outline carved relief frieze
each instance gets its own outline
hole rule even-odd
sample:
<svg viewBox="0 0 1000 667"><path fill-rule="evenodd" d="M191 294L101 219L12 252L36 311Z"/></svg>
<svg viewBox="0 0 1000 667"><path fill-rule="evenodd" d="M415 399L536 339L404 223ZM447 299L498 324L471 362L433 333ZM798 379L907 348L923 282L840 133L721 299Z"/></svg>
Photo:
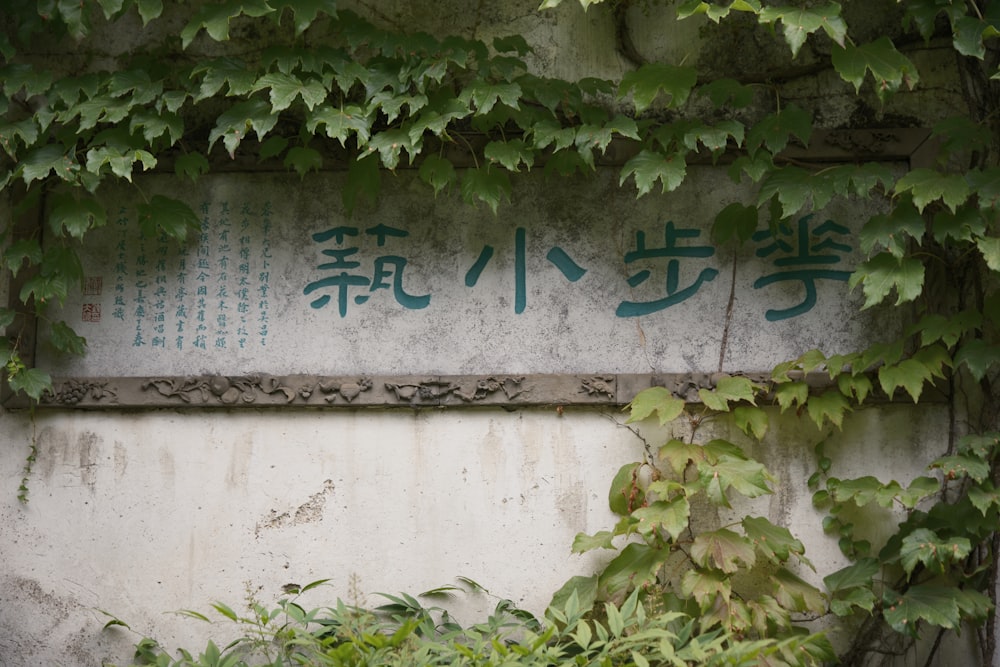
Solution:
<svg viewBox="0 0 1000 667"><path fill-rule="evenodd" d="M185 403L198 404L220 403L224 405L233 405L239 403L255 403L260 395L269 395L280 394L286 403L292 402L297 395L296 391L274 376L268 375L260 375L237 377L216 375L178 378L155 378L147 381L141 386L144 391L154 390L164 397L179 399Z"/></svg>
<svg viewBox="0 0 1000 667"><path fill-rule="evenodd" d="M385 387L395 398L398 403L408 403L412 405L427 404L436 404L453 392L460 389L460 386L448 380L430 378L419 382L385 383Z"/></svg>
<svg viewBox="0 0 1000 667"><path fill-rule="evenodd" d="M515 377L511 376L501 377L490 376L476 381L474 385L469 391L464 391L461 387L452 392L463 401L468 403L483 400L497 392L502 392L509 401L529 391L524 386L525 376Z"/></svg>
<svg viewBox="0 0 1000 667"><path fill-rule="evenodd" d="M91 380L69 379L53 384L52 390L44 392L41 397L42 403L64 406L74 406L82 401L89 402L100 402L108 398L112 403L117 397L117 392L108 380L101 381Z"/></svg>
<svg viewBox="0 0 1000 667"><path fill-rule="evenodd" d="M618 374L576 375L561 374L515 375L391 376L335 376L258 374L237 376L214 375L171 377L53 378L53 390L42 395L38 407L101 409L175 407L221 408L299 406L307 408L406 408L484 406L509 407L588 405L622 405L646 387L661 386L688 403L701 403L700 389L712 390L726 373L668 373L664 374ZM797 374L790 371L789 376L805 382L814 390L821 391L833 382L826 373ZM746 374L753 383L767 384L770 373ZM27 401L13 403L9 400L4 407L28 407Z"/></svg>
<svg viewBox="0 0 1000 667"><path fill-rule="evenodd" d="M611 398L615 398L615 377L610 376L593 376L589 378L582 379L580 393L585 393L589 396L597 396Z"/></svg>

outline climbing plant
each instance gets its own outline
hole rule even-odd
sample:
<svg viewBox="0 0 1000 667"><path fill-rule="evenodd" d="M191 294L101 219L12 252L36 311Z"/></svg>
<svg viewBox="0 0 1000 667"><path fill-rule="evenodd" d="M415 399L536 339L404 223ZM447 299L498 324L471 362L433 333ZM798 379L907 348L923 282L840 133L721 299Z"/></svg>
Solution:
<svg viewBox="0 0 1000 667"><path fill-rule="evenodd" d="M82 280L78 250L109 217L100 193L109 184L132 184L142 196L142 172L173 172L182 183L221 169L283 168L301 175L327 168L345 169L344 205L348 213L374 199L394 171L411 167L432 194L454 189L469 203L497 212L514 194L512 175L533 168L572 178L592 171L613 141L624 149L619 181L640 195L679 188L694 160L715 160L756 194L717 212L711 232L718 243L743 244L756 230L823 207L835 197L878 199L882 206L859 233L864 258L847 285L863 294L865 308L898 306L909 325L901 335L847 355L810 351L777 367L766 383L723 377L692 406L661 388L639 396L632 407L632 418L697 418L702 409L729 414L747 434L760 438L768 426L764 400L827 429L877 396L922 401L932 385L950 401L950 432L924 478L906 482L840 478L836 462L820 445L811 488L852 566L826 577L826 592L803 587L785 566L803 556L795 538L760 518L746 517L736 528L684 542L685 509L696 495L723 504L730 489L752 495L769 490L770 478L730 442L670 441L646 460L624 468L615 481L611 506L624 520L611 532L578 542L580 549L606 545L616 535L638 535L640 541L621 549L614 574L598 575L592 598L618 601L638 580L657 582L668 555L682 553L693 568L683 581L686 602L730 629L768 633L788 626L787 614L830 612L864 619L848 660L857 660L887 629L905 638L927 627L948 631L976 623L985 662L997 657L992 611L997 587L998 491L1000 264L997 49L1000 3L987 0L903 0L872 7L872 3L723 1L686 0L669 3L677 19L706 16L702 30L778 36L789 66L766 74L711 76L694 65L651 61L635 47L627 18L639 2L580 0L583 10L613 13L619 50L630 67L619 81L550 79L532 73L532 47L518 34L484 41L387 29L328 0L232 0L167 3L156 0L7 0L0 41L0 186L10 205L0 227L0 266L16 279L11 307L0 307L0 352L9 386L37 400L52 379L31 364L31 322L48 320L48 343L65 352L84 354L87 342L63 321L49 321L48 305L61 300ZM955 116L928 118L937 159L899 175L876 163L816 164L786 156L790 144L808 145L818 124L814 109L784 101L782 89L792 78L832 72L844 83L839 95L868 110L889 103L921 85L919 62L950 69L968 103ZM182 239L199 224L195 213L180 200L156 194L139 206L138 223L145 233ZM728 577L755 559L757 554L778 568L778 587L759 609L726 598ZM866 544L844 516L876 506L897 506L905 517L886 546ZM818 373L828 378L821 390L806 379ZM544 0L540 13L557 8L561 0ZM114 48L114 38L128 35L131 45Z"/></svg>

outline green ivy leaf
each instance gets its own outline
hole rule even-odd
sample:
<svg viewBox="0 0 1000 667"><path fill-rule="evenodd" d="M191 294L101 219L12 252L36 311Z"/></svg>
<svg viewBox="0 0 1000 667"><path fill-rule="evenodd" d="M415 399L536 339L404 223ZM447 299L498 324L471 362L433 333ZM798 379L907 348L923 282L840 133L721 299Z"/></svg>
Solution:
<svg viewBox="0 0 1000 667"><path fill-rule="evenodd" d="M414 143L407 131L400 129L391 129L380 132L372 137L368 145L368 150L371 154L377 151L384 167L393 171L398 165L401 152L406 150L411 164L414 156L419 152L419 145Z"/></svg>
<svg viewBox="0 0 1000 667"><path fill-rule="evenodd" d="M0 145L11 158L16 160L17 144L17 139L25 147L30 146L38 140L39 128L33 117L29 117L10 123L0 123Z"/></svg>
<svg viewBox="0 0 1000 667"><path fill-rule="evenodd" d="M1000 274L1000 237L980 237L976 239L976 244L986 263L989 269Z"/></svg>
<svg viewBox="0 0 1000 667"><path fill-rule="evenodd" d="M639 543L630 543L614 558L600 574L598 578L599 594L605 598L622 597L629 589L641 587L655 580L658 571L671 553L669 549L662 549Z"/></svg>
<svg viewBox="0 0 1000 667"><path fill-rule="evenodd" d="M229 24L231 19L244 14L251 17L263 16L276 11L267 4L266 0L228 0L220 3L210 3L202 5L192 19L185 26L180 33L183 50L187 48L203 27L214 41L226 41L229 37Z"/></svg>
<svg viewBox="0 0 1000 667"><path fill-rule="evenodd" d="M735 159L730 167L729 172L730 178L735 182L739 183L742 179L744 173L755 183L759 181L774 168L773 157L771 154L765 151L757 151L750 155L743 155Z"/></svg>
<svg viewBox="0 0 1000 667"><path fill-rule="evenodd" d="M823 614L826 609L826 601L822 593L816 588L785 568L781 568L771 577L776 587L775 597L784 608L801 613Z"/></svg>
<svg viewBox="0 0 1000 667"><path fill-rule="evenodd" d="M572 547L572 553L584 553L596 549L614 549L613 539L615 535L608 531L601 531L592 536L580 532L575 538Z"/></svg>
<svg viewBox="0 0 1000 667"><path fill-rule="evenodd" d="M22 369L15 373L8 375L7 381L12 391L17 392L23 391L27 396L34 400L39 400L43 393L51 389L52 383L50 374L35 368Z"/></svg>
<svg viewBox="0 0 1000 667"><path fill-rule="evenodd" d="M781 21L783 28L783 34L791 49L793 58L797 56L808 35L821 29L837 44L844 46L847 30L846 24L840 16L841 6L834 1L826 5L804 9L770 6L762 8L759 17L760 23L769 23Z"/></svg>
<svg viewBox="0 0 1000 667"><path fill-rule="evenodd" d="M270 137L260 145L258 153L258 161L262 162L270 158L279 156L287 147L289 142L287 138L275 135Z"/></svg>
<svg viewBox="0 0 1000 667"><path fill-rule="evenodd" d="M7 308L0 308L0 333L4 332L8 327L12 325L16 318L17 314L14 310ZM9 353L9 348L4 348L0 349L0 360ZM0 335L0 345L8 345L8 340Z"/></svg>
<svg viewBox="0 0 1000 667"><path fill-rule="evenodd" d="M985 518L990 512L1000 508L1000 490L998 490L989 483L982 485L977 485L970 487L968 494L970 502Z"/></svg>
<svg viewBox="0 0 1000 667"><path fill-rule="evenodd" d="M870 614L873 610L877 600L873 591L869 588L856 587L839 592L832 597L830 601L830 609L836 616L843 617L850 616L856 613L858 608L862 609Z"/></svg>
<svg viewBox="0 0 1000 667"><path fill-rule="evenodd" d="M291 148L288 152L284 161L285 168L293 168L302 179L308 171L319 170L322 166L322 156L317 150L306 147L297 146Z"/></svg>
<svg viewBox="0 0 1000 667"><path fill-rule="evenodd" d="M812 115L794 104L790 104L779 112L769 115L751 128L747 134L746 147L752 158L763 144L773 154L777 154L786 148L792 136L798 138L804 145L808 145L813 128Z"/></svg>
<svg viewBox="0 0 1000 667"><path fill-rule="evenodd" d="M761 463L722 455L715 464L704 462L698 463L699 479L709 498L715 505L730 507L726 493L731 488L748 497L755 497L772 492L768 482L772 479Z"/></svg>
<svg viewBox="0 0 1000 667"><path fill-rule="evenodd" d="M777 197L782 206L782 219L787 218L799 212L811 200L813 210L823 209L833 196L833 186L827 179L815 177L803 169L793 166L774 170L766 176L761 184L758 196L758 207L766 203L773 197Z"/></svg>
<svg viewBox="0 0 1000 667"><path fill-rule="evenodd" d="M626 423L633 423L645 419L655 412L659 419L660 424L664 425L674 420L682 414L685 406L684 400L673 396L671 392L663 387L651 387L638 393L626 409L630 411L630 415Z"/></svg>
<svg viewBox="0 0 1000 667"><path fill-rule="evenodd" d="M749 106L753 100L753 91L752 87L742 84L734 79L723 78L714 80L700 87L695 91L698 95L707 97L717 108L741 108Z"/></svg>
<svg viewBox="0 0 1000 667"><path fill-rule="evenodd" d="M926 227L926 223L908 199L894 208L890 214L874 216L866 222L859 235L860 247L864 253L869 254L874 250L879 247L889 251L895 258L902 258L907 252L909 239L914 239L918 240L922 238Z"/></svg>
<svg viewBox="0 0 1000 667"><path fill-rule="evenodd" d="M968 453L984 459L990 458L998 447L1000 447L1000 433L988 433L984 434L972 434L964 436L958 440L958 452L964 454Z"/></svg>
<svg viewBox="0 0 1000 667"><path fill-rule="evenodd" d="M254 92L265 89L269 89L269 98L273 112L277 113L286 109L300 96L307 109L311 111L317 106L322 104L326 98L328 93L327 89L319 80L309 79L304 81L293 75L277 72L262 75L255 83L253 87Z"/></svg>
<svg viewBox="0 0 1000 667"><path fill-rule="evenodd" d="M49 341L58 351L71 354L78 356L82 356L85 354L87 343L85 338L79 335L68 325L63 320L53 323L50 332Z"/></svg>
<svg viewBox="0 0 1000 667"><path fill-rule="evenodd" d="M825 422L830 421L839 428L842 428L843 417L851 408L843 394L836 390L829 390L822 394L809 397L807 404L807 413L810 419L815 423L818 428L823 428Z"/></svg>
<svg viewBox="0 0 1000 667"><path fill-rule="evenodd" d="M694 68L670 65L665 63L648 63L635 70L626 73L622 78L617 95L623 99L631 93L636 113L641 113L651 105L661 90L670 97L668 108L678 108L685 103L697 81L697 72Z"/></svg>
<svg viewBox="0 0 1000 667"><path fill-rule="evenodd" d="M747 536L752 542L756 549L772 562L779 563L787 562L792 555L804 560L805 547L798 539L794 538L790 531L783 527L774 525L767 518L747 516L742 520L741 524Z"/></svg>
<svg viewBox="0 0 1000 667"><path fill-rule="evenodd" d="M924 364L914 359L908 359L892 366L882 366L878 372L880 384L887 396L891 399L896 388L903 387L917 403L922 392L924 383L930 381L932 377L932 371Z"/></svg>
<svg viewBox="0 0 1000 667"><path fill-rule="evenodd" d="M533 141L533 146L537 149L544 149L551 145L554 151L561 151L574 145L576 141L576 128L570 127L565 128L553 121L546 120L535 124L531 127L530 133Z"/></svg>
<svg viewBox="0 0 1000 667"><path fill-rule="evenodd" d="M8 98L13 98L23 89L25 95L29 97L46 93L53 85L53 75L51 71L23 63L10 63L0 68L0 83Z"/></svg>
<svg viewBox="0 0 1000 667"><path fill-rule="evenodd" d="M16 277L26 260L29 266L39 264L42 260L43 253L40 244L36 239L28 239L21 239L13 242L3 251L3 258L7 269L10 270L12 277Z"/></svg>
<svg viewBox="0 0 1000 667"><path fill-rule="evenodd" d="M922 212L929 203L940 199L954 213L958 207L968 198L970 192L969 183L959 174L948 174L925 168L911 170L896 183L896 194L910 192L918 211Z"/></svg>
<svg viewBox="0 0 1000 667"><path fill-rule="evenodd" d="M316 19L321 11L332 18L337 18L337 5L336 0L280 0L277 4L278 8L289 8L293 13L294 17L295 35L299 37Z"/></svg>
<svg viewBox="0 0 1000 667"><path fill-rule="evenodd" d="M100 173L105 165L109 166L113 174L130 182L132 181L132 174L134 166L137 161L143 166L143 171L156 167L157 159L150 152L143 150L128 150L122 151L109 145L89 150L87 154L87 171L96 174Z"/></svg>
<svg viewBox="0 0 1000 667"><path fill-rule="evenodd" d="M640 463L629 463L622 466L616 474L609 489L609 507L611 511L621 516L628 516L633 509L641 505L644 499L644 493L638 485L638 472L641 467Z"/></svg>
<svg viewBox="0 0 1000 667"><path fill-rule="evenodd" d="M519 109L519 101L522 95L522 90L517 83L491 83L478 79L463 91L459 98L466 105L473 105L481 116L489 114L498 101L513 109Z"/></svg>
<svg viewBox="0 0 1000 667"><path fill-rule="evenodd" d="M907 576L911 576L917 565L923 565L933 572L943 573L946 565L955 562L961 562L967 557L971 549L971 545L968 539L963 537L954 537L947 539L943 539L934 532L925 528L919 528L903 538L900 553L900 559Z"/></svg>
<svg viewBox="0 0 1000 667"><path fill-rule="evenodd" d="M37 304L43 304L54 301L62 303L68 294L68 285L67 276L60 274L48 275L42 274L33 276L26 281L19 292L19 299L26 304L33 298Z"/></svg>
<svg viewBox="0 0 1000 667"><path fill-rule="evenodd" d="M721 245L735 237L740 246L751 238L758 225L759 214L757 208L752 206L746 206L737 202L728 205L716 215L711 231L711 238L716 245Z"/></svg>
<svg viewBox="0 0 1000 667"><path fill-rule="evenodd" d="M703 448L697 445L688 443L675 438L670 440L660 448L658 453L660 458L669 462L674 472L679 475L683 474L689 463L701 461L705 460L705 453Z"/></svg>
<svg viewBox="0 0 1000 667"><path fill-rule="evenodd" d="M371 119L359 106L349 105L342 108L324 106L307 114L306 129L311 133L315 132L319 125L324 125L326 134L329 138L338 140L341 146L345 146L349 137L353 134L359 147L366 145L370 139ZM411 136L409 141L413 142L415 138Z"/></svg>
<svg viewBox="0 0 1000 667"><path fill-rule="evenodd" d="M870 588L874 577L879 571L881 566L877 559L870 557L865 557L852 564L824 577L823 581L827 588L834 593L860 587L865 588Z"/></svg>
<svg viewBox="0 0 1000 667"><path fill-rule="evenodd" d="M196 182L198 177L208 172L210 168L207 158L199 152L190 152L177 157L175 164L175 173L180 177L188 177L192 182Z"/></svg>
<svg viewBox="0 0 1000 667"><path fill-rule="evenodd" d="M163 8L162 0L136 0L136 6L144 27L152 20L159 17L162 14Z"/></svg>
<svg viewBox="0 0 1000 667"><path fill-rule="evenodd" d="M699 396L705 405L711 409L724 412L729 412L729 403L745 401L755 405L754 385L748 378L742 377L724 376L719 378L713 390L699 389Z"/></svg>
<svg viewBox="0 0 1000 667"><path fill-rule="evenodd" d="M182 242L190 231L200 230L200 220L191 208L184 202L160 195L154 195L148 203L139 204L137 208L138 220L142 233L148 237L156 237L163 233L170 237Z"/></svg>
<svg viewBox="0 0 1000 667"><path fill-rule="evenodd" d="M950 480L962 477L968 477L978 483L982 483L990 477L990 466L988 462L976 456L964 455L950 455L937 458L928 468L940 469L946 478Z"/></svg>
<svg viewBox="0 0 1000 667"><path fill-rule="evenodd" d="M897 493L896 498L903 507L911 509L917 505L921 500L939 492L941 487L940 481L935 478L926 476L914 478L906 489Z"/></svg>
<svg viewBox="0 0 1000 667"><path fill-rule="evenodd" d="M739 571L740 567L752 568L756 559L752 542L745 537L727 529L723 528L713 531L701 532L695 538L691 546L691 557L698 566L705 568L714 568L729 574Z"/></svg>
<svg viewBox="0 0 1000 667"><path fill-rule="evenodd" d="M166 112L161 114L143 110L138 110L130 116L129 129L132 133L141 128L143 137L147 143L152 143L164 135L168 136L168 147L175 144L184 136L184 125L182 120L176 113Z"/></svg>
<svg viewBox="0 0 1000 667"><path fill-rule="evenodd" d="M834 47L832 51L832 62L835 69L845 81L852 83L858 92L867 72L871 72L875 82L875 91L883 101L892 93L896 92L904 82L910 90L917 84L919 77L917 70L911 61L898 51L888 37L882 37L872 42L859 45L849 43Z"/></svg>
<svg viewBox="0 0 1000 667"><path fill-rule="evenodd" d="M956 367L963 364L967 367L968 371L977 382L981 380L992 367L1000 362L1000 346L989 343L981 339L974 339L961 346L955 356L954 361Z"/></svg>
<svg viewBox="0 0 1000 667"><path fill-rule="evenodd" d="M1000 208L1000 167L992 167L984 170L973 169L966 172L965 176L972 192L976 197L979 209L995 209Z"/></svg>
<svg viewBox="0 0 1000 667"><path fill-rule="evenodd" d="M985 46L983 42L984 32L991 26L982 19L969 15L965 15L953 21L952 26L954 47L961 55L983 59L985 55Z"/></svg>
<svg viewBox="0 0 1000 667"><path fill-rule="evenodd" d="M957 589L953 586L935 586L930 584L911 586L902 597L893 590L886 590L882 604L885 611L885 619L896 632L913 637L917 637L917 627L921 621L947 629L955 629L962 621L956 598Z"/></svg>
<svg viewBox="0 0 1000 667"><path fill-rule="evenodd" d="M939 121L933 126L932 135L941 142L941 151L946 154L968 151L978 151L987 147L989 133L988 129L981 124L966 116L953 116Z"/></svg>
<svg viewBox="0 0 1000 667"><path fill-rule="evenodd" d="M437 155L433 154L425 156L418 172L420 179L432 186L436 195L449 185L457 181L457 174L452 163L448 160Z"/></svg>
<svg viewBox="0 0 1000 667"><path fill-rule="evenodd" d="M241 59L230 57L223 57L210 60L195 66L192 72L192 77L204 74L197 93L193 96L194 101L198 102L216 95L224 85L228 85L227 96L244 96L250 93L256 81L256 71Z"/></svg>
<svg viewBox="0 0 1000 667"><path fill-rule="evenodd" d="M712 20L717 23L732 11L751 12L758 15L762 9L758 0L733 0L729 5L710 3L699 0L685 0L676 7L678 19L687 18L696 14L704 13Z"/></svg>
<svg viewBox="0 0 1000 667"><path fill-rule="evenodd" d="M788 382L777 385L774 389L774 396L780 407L782 413L794 405L805 405L809 395L809 387L807 383L800 381Z"/></svg>
<svg viewBox="0 0 1000 667"><path fill-rule="evenodd" d="M915 299L922 293L924 278L924 266L918 259L909 257L901 258L894 257L890 252L882 252L860 266L850 278L848 284L852 290L861 284L865 298L865 302L861 309L867 309L883 301L895 287L897 294L896 306Z"/></svg>
<svg viewBox="0 0 1000 667"><path fill-rule="evenodd" d="M224 144L231 158L234 158L236 149L251 129L255 132L259 140L263 140L264 136L273 129L278 119L277 115L272 113L270 105L265 101L258 99L253 99L236 104L218 117L215 127L211 131L209 137L209 151L219 138L223 139Z"/></svg>
<svg viewBox="0 0 1000 667"><path fill-rule="evenodd" d="M530 170L534 160L534 153L519 139L505 141L491 141L484 147L484 155L487 160L500 164L509 171L515 172L519 171L519 167L522 163Z"/></svg>
<svg viewBox="0 0 1000 667"><path fill-rule="evenodd" d="M377 156L371 154L366 157L355 160L349 163L346 186L341 193L346 213L350 217L353 213L360 197L373 204L377 201L381 186L381 172L379 168Z"/></svg>
<svg viewBox="0 0 1000 667"><path fill-rule="evenodd" d="M50 229L60 237L64 232L77 239L82 239L88 230L105 225L107 221L107 216L104 208L95 198L86 196L79 198L67 193L60 193L55 196L48 220Z"/></svg>
<svg viewBox="0 0 1000 667"><path fill-rule="evenodd" d="M701 609L705 611L713 607L720 599L724 601L729 600L732 593L731 577L722 571L714 570L707 571L691 568L684 575L681 580L681 594L686 597L691 597L696 601Z"/></svg>
<svg viewBox="0 0 1000 667"><path fill-rule="evenodd" d="M553 596L548 608L568 611L572 606L578 609L591 609L597 600L598 588L598 575L587 576L577 575L570 578Z"/></svg>
<svg viewBox="0 0 1000 667"><path fill-rule="evenodd" d="M628 160L622 168L619 186L623 184L630 176L634 176L639 196L649 193L658 179L661 183L661 191L665 193L677 189L686 177L686 164L683 155L679 153L666 157L659 153L644 149L640 153Z"/></svg>
<svg viewBox="0 0 1000 667"><path fill-rule="evenodd" d="M656 530L665 530L675 542L687 528L690 515L690 507L688 499L682 494L670 500L658 500L644 507L638 508L632 512L632 516L639 521L637 529L640 533L647 535Z"/></svg>
<svg viewBox="0 0 1000 667"><path fill-rule="evenodd" d="M734 422L746 435L754 437L758 440L762 440L766 433L769 425L768 415L763 409L755 407L739 406L733 409Z"/></svg>
<svg viewBox="0 0 1000 667"><path fill-rule="evenodd" d="M851 501L860 508L872 502L887 498L892 499L899 488L898 483L892 482L888 485L884 484L878 479L872 476L864 476L856 479L838 480L828 480L828 489L835 500L840 503ZM890 489L887 495L886 489Z"/></svg>
<svg viewBox="0 0 1000 667"><path fill-rule="evenodd" d="M75 164L61 145L49 144L30 151L21 162L21 175L26 185L30 185L34 180L43 180L53 171L63 179L68 180L70 174L74 171Z"/></svg>
<svg viewBox="0 0 1000 667"><path fill-rule="evenodd" d="M462 197L468 204L473 204L477 201L481 201L487 204L495 216L500 202L505 199L509 201L512 188L507 172L487 167L467 170L461 184Z"/></svg>

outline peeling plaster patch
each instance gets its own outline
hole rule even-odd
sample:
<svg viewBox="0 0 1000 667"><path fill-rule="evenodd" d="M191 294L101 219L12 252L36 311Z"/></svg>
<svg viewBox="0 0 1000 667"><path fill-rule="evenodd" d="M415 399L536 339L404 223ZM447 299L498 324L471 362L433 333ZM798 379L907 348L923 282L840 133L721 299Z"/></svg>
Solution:
<svg viewBox="0 0 1000 667"><path fill-rule="evenodd" d="M272 509L264 519L258 523L255 529L255 536L259 537L262 531L272 529L284 528L309 523L313 523L321 521L328 496L333 493L335 486L332 480L328 479L323 481L323 489L309 497L307 501L293 510L279 513Z"/></svg>
<svg viewBox="0 0 1000 667"><path fill-rule="evenodd" d="M116 480L120 481L123 478L128 466L127 452L124 444L120 441L116 440L114 443L114 467Z"/></svg>
<svg viewBox="0 0 1000 667"><path fill-rule="evenodd" d="M98 436L94 433L89 431L83 431L78 438L79 454L79 463L81 479L82 483L88 487L92 492L95 490L97 479L99 445L100 441Z"/></svg>
<svg viewBox="0 0 1000 667"><path fill-rule="evenodd" d="M52 479L58 461L62 460L63 454L68 448L68 439L65 433L47 425L39 431L37 438L37 445L39 452L37 459L36 469L40 477L47 481Z"/></svg>

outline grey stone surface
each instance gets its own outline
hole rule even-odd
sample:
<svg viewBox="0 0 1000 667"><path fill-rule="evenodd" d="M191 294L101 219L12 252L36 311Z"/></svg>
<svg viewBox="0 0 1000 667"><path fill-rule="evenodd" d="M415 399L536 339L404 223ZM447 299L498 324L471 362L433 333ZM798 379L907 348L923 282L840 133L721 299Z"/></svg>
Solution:
<svg viewBox="0 0 1000 667"><path fill-rule="evenodd" d="M859 258L856 230L877 204L841 201L773 236L748 241L734 264L732 247L713 244L709 232L715 214L729 203L748 200L749 190L732 182L723 168L690 166L688 182L678 191L636 198L632 191L618 187L618 169L599 168L594 177L553 185L537 171L516 179L512 200L497 213L463 204L454 193L431 198L410 172L387 177L378 206L346 216L339 201L344 175L332 171L305 178L261 173L205 177L186 192L155 176L142 181L143 191L181 197L199 214L203 227L182 249L157 238L142 238L117 223L134 219L134 200L105 194L118 208L87 251L83 294L71 297L59 315L88 339L86 358L61 358L39 349L40 366L60 376L181 376L191 374L436 375L673 373L769 370L775 363L818 346L828 355L853 348L886 329L877 313L856 314L858 296L848 294L846 278Z"/></svg>

